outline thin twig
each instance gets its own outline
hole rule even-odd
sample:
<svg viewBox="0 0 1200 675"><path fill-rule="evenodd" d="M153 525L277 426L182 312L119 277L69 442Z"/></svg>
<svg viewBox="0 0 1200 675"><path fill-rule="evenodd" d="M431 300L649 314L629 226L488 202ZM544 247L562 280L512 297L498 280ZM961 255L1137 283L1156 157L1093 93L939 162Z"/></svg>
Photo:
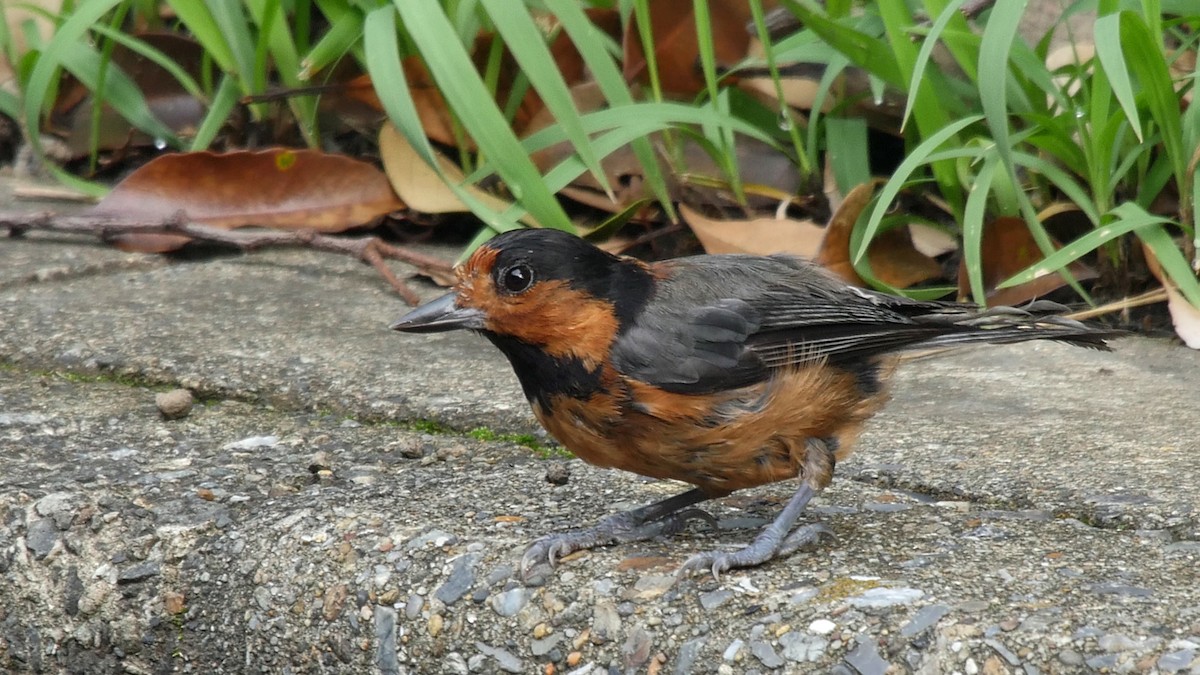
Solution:
<svg viewBox="0 0 1200 675"><path fill-rule="evenodd" d="M299 247L351 255L374 267L409 305L418 305L419 297L387 267L386 260L398 260L417 267L421 272L443 282L452 279L450 262L385 243L376 237L349 238L332 236L309 230L229 230L189 220L184 212L180 211L165 220L139 222L98 214L60 215L50 212L19 214L0 214L0 228L7 228L11 236L19 236L30 230L90 235L106 241L122 235L151 234L183 235L196 240L230 246L247 252L268 247Z"/></svg>

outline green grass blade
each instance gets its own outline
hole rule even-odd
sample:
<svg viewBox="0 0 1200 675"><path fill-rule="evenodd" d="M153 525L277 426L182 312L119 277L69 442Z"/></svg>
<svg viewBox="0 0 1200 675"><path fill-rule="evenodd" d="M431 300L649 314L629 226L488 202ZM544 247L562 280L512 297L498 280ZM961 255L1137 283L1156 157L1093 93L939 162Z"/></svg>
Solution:
<svg viewBox="0 0 1200 675"><path fill-rule="evenodd" d="M309 81L313 74L322 70L339 59L353 48L363 33L363 18L361 13L339 2L317 2L329 22L329 29L305 55L301 61L298 77L301 81Z"/></svg>
<svg viewBox="0 0 1200 675"><path fill-rule="evenodd" d="M996 148L1007 171L1011 173L1012 169L1007 102L1007 90L1009 54L1012 44L1015 39L1019 22L1027 4L1027 0L998 0L990 15L981 40L980 53L979 93L983 111Z"/></svg>
<svg viewBox="0 0 1200 675"><path fill-rule="evenodd" d="M557 18L577 49L608 102L615 106L632 104L634 99L612 55L606 47L607 37L590 22L578 0L546 0L545 5ZM650 191L662 206L671 220L677 219L674 207L666 181L654 150L647 138L640 138L633 140L631 146L642 168L645 182Z"/></svg>
<svg viewBox="0 0 1200 675"><path fill-rule="evenodd" d="M929 136L926 140L912 150L895 171L881 191L870 217L863 231L862 244L852 252L853 260L856 266L866 254L867 248L879 229L881 223L891 204L915 171L929 160L935 151L965 128L980 121L983 116L976 115L959 120Z"/></svg>
<svg viewBox="0 0 1200 675"><path fill-rule="evenodd" d="M1160 131L1163 145L1170 160L1177 185L1180 189L1181 211L1191 212L1191 191L1188 187L1188 167L1194 148L1184 148L1181 114L1181 102L1175 88L1161 45L1161 36L1155 38L1139 15L1127 11L1120 14L1120 32L1123 46L1131 53L1139 56L1127 62L1133 74L1137 77L1145 104Z"/></svg>
<svg viewBox="0 0 1200 675"><path fill-rule="evenodd" d="M845 196L853 188L870 180L868 136L866 121L860 118L839 118L829 117L825 121L827 156L834 173L836 183L840 192Z"/></svg>
<svg viewBox="0 0 1200 675"><path fill-rule="evenodd" d="M261 88L254 88L258 72L256 68L256 42L250 31L250 26L241 3L237 0L205 0L219 32L218 39L227 43L232 54L234 66L233 72L237 74L244 93L259 93Z"/></svg>
<svg viewBox="0 0 1200 675"><path fill-rule="evenodd" d="M1111 14L1097 19L1095 23L1095 42L1096 54L1108 80L1113 92L1139 140L1143 140L1143 132L1132 84L1121 41L1121 14ZM1138 55L1134 58L1143 58L1145 55Z"/></svg>
<svg viewBox="0 0 1200 675"><path fill-rule="evenodd" d="M973 301L981 306L987 306L987 295L983 277L982 254L983 233L987 224L987 201L1000 164L997 155L991 155L984 162L971 187L966 201L962 226L964 260Z"/></svg>
<svg viewBox="0 0 1200 675"><path fill-rule="evenodd" d="M921 82L924 78L927 64L938 41L948 24L957 17L961 19L960 9L966 0L951 0L942 10L926 35L918 52L914 63L908 89L909 93L918 91ZM916 96L908 96L901 122L901 129L903 129L909 118L916 100ZM968 73L968 79L974 79L973 73Z"/></svg>
<svg viewBox="0 0 1200 675"><path fill-rule="evenodd" d="M1041 260L999 284L997 288L1007 288L1029 282L1040 277L1057 272L1108 242L1129 233L1148 227L1169 223L1167 219L1152 215L1132 203L1125 203L1110 212L1116 219L1091 231L1048 255Z"/></svg>
<svg viewBox="0 0 1200 675"><path fill-rule="evenodd" d="M212 98L209 108L192 141L189 150L194 151L202 151L208 148L228 119L239 100L239 92L237 82L233 76L228 74L223 76Z"/></svg>
<svg viewBox="0 0 1200 675"><path fill-rule="evenodd" d="M385 5L369 12L364 21L364 60L373 81L388 82L389 86L377 89L380 100L389 117L425 162L435 170L464 204L487 225L486 232L498 232L522 227L511 213L498 213L486 207L454 181L448 180L423 129L402 69L396 29L396 10L391 6Z"/></svg>
<svg viewBox="0 0 1200 675"><path fill-rule="evenodd" d="M605 173L582 126L570 91L542 35L525 5L511 0L481 0L482 5L519 66L558 124L562 126L568 140L611 199L615 199Z"/></svg>
<svg viewBox="0 0 1200 675"><path fill-rule="evenodd" d="M907 81L899 67L891 50L885 42L842 24L825 16L808 0L782 0L781 5L785 7L810 29L856 64L896 87L902 88L907 85Z"/></svg>
<svg viewBox="0 0 1200 675"><path fill-rule="evenodd" d="M546 186L536 167L527 155L493 100L439 3L395 0L394 4L409 35L415 44L448 104L453 109L483 154L491 160L513 196L543 225L571 231L573 226L554 195Z"/></svg>
<svg viewBox="0 0 1200 675"><path fill-rule="evenodd" d="M1074 204L1084 213L1094 227L1100 225L1100 215L1095 206L1094 200L1074 178L1051 162L1041 157L1021 152L1015 151L1013 155L1014 162L1019 166L1023 166L1044 177L1052 183Z"/></svg>
<svg viewBox="0 0 1200 675"><path fill-rule="evenodd" d="M238 64L230 45L206 3L195 0L167 0L166 3L174 12L177 18L203 47L206 53L216 62L220 69L228 73L238 73Z"/></svg>

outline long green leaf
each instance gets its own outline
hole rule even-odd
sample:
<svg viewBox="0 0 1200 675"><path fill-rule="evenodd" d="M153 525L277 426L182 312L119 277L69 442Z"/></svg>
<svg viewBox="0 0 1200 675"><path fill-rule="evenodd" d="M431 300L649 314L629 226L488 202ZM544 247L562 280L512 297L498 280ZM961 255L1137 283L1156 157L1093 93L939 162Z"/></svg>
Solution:
<svg viewBox="0 0 1200 675"><path fill-rule="evenodd" d="M1009 54L1012 44L1015 39L1019 22L1027 4L1027 0L998 0L991 13L984 31L980 47L980 62L979 85L980 100L987 123L1006 171L1012 173L1013 166L1009 141L1009 127L1007 103L1007 90Z"/></svg>
<svg viewBox="0 0 1200 675"><path fill-rule="evenodd" d="M256 67L256 44L250 30L250 26L241 2L237 0L206 0L213 20L217 26L219 33L216 39L224 41L233 55L234 68L233 72L238 76L244 94L258 93L262 90L255 86L257 80L261 80L259 71Z"/></svg>
<svg viewBox="0 0 1200 675"><path fill-rule="evenodd" d="M907 82L896 62L892 51L883 41L844 25L827 17L809 0L782 0L782 4L808 28L849 58L854 63L899 88L905 87Z"/></svg>
<svg viewBox="0 0 1200 675"><path fill-rule="evenodd" d="M1169 223L1168 219L1149 214L1133 203L1125 203L1110 212L1116 219L1085 234L999 284L997 288L1007 288L1026 283L1040 277L1058 272L1106 243L1131 232L1144 228Z"/></svg>
<svg viewBox="0 0 1200 675"><path fill-rule="evenodd" d="M512 194L542 225L572 231L574 227L552 192L548 189L536 167L525 152L489 93L439 3L395 0L394 4L409 35L415 44L448 104L455 111L483 154L491 160Z"/></svg>
<svg viewBox="0 0 1200 675"><path fill-rule="evenodd" d="M940 37L949 23L956 18L961 19L960 8L967 0L953 0L944 7L925 37L915 59L908 88L908 92L917 92L925 75L926 66ZM908 120L916 100L916 96L909 96L906 101L906 105L901 122L902 129ZM968 73L969 78L973 75Z"/></svg>
<svg viewBox="0 0 1200 675"><path fill-rule="evenodd" d="M76 47L84 47L83 39L88 30L122 0L96 0L80 7L63 21L37 56L24 87L23 115L26 128L34 131L26 135L30 145L39 157L44 155L40 134L42 109L51 105L53 98L52 91L65 59L70 59ZM47 165L58 180L86 194L100 197L108 191L102 186L79 179L51 163Z"/></svg>
<svg viewBox="0 0 1200 675"><path fill-rule="evenodd" d="M610 198L614 199L607 177L583 128L570 91L542 35L525 5L511 0L481 0L482 5L519 66L558 124L563 128L568 140Z"/></svg>
<svg viewBox="0 0 1200 675"><path fill-rule="evenodd" d="M1126 62L1137 77L1143 97L1151 115L1160 129L1164 148L1173 168L1176 184L1180 188L1181 210L1189 213L1191 209L1191 190L1187 189L1188 167L1194 148L1184 148L1181 115L1181 103L1161 48L1161 36L1155 37L1138 14L1128 11L1120 13L1120 31L1124 47L1139 56Z"/></svg>
<svg viewBox="0 0 1200 675"><path fill-rule="evenodd" d="M927 161L939 147L967 127L980 121L983 116L976 115L959 120L931 135L911 152L894 172L881 191L870 217L863 231L862 244L852 252L855 265L865 256L870 242L874 237L891 204L914 172Z"/></svg>
<svg viewBox="0 0 1200 675"><path fill-rule="evenodd" d="M983 233L986 226L986 210L989 194L1000 163L997 156L993 155L986 159L969 191L965 206L962 227L964 260L972 296L975 302L982 306L987 306L987 296L983 278L982 249Z"/></svg>
<svg viewBox="0 0 1200 675"><path fill-rule="evenodd" d="M229 118L239 99L238 86L234 76L230 74L223 75L210 104L209 109L198 128L189 148L193 152L206 150L210 145Z"/></svg>
<svg viewBox="0 0 1200 675"><path fill-rule="evenodd" d="M519 216L508 212L498 213L485 206L460 185L446 176L424 131L402 68L395 25L396 11L393 7L386 5L370 11L364 22L364 56L368 71L374 81L389 82L390 86L377 90L381 102L389 117L421 157L443 180L463 203L488 226L486 230L491 233L520 228Z"/></svg>
<svg viewBox="0 0 1200 675"><path fill-rule="evenodd" d="M1094 28L1096 54L1108 80L1112 90L1140 141L1143 137L1143 132L1131 80L1121 40L1121 14L1111 14L1097 19ZM1146 58L1146 54L1137 54L1134 58Z"/></svg>
<svg viewBox="0 0 1200 675"><path fill-rule="evenodd" d="M228 73L238 73L238 62L229 43L206 3L196 0L166 0L166 3L211 58L216 62L220 69Z"/></svg>
<svg viewBox="0 0 1200 675"><path fill-rule="evenodd" d="M633 104L634 100L623 75L605 46L607 39L588 18L578 0L546 0L546 7L553 12L577 49L607 101L614 106ZM677 218L667 184L653 148L647 138L637 138L630 143L642 169L645 183L672 220Z"/></svg>

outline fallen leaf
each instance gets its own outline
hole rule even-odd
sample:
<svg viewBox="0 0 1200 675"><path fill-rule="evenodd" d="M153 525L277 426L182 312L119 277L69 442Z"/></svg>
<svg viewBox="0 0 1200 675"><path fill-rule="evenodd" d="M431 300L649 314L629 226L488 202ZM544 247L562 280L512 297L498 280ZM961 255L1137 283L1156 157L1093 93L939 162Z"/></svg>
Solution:
<svg viewBox="0 0 1200 675"><path fill-rule="evenodd" d="M915 248L909 226L901 226L878 234L868 246L867 257L872 273L878 280L895 288L904 288L942 276L941 264ZM864 281L853 268L850 249L851 233L863 210L871 201L877 183L871 182L857 186L850 191L830 220L818 253L815 258L818 263L853 285L864 285Z"/></svg>
<svg viewBox="0 0 1200 675"><path fill-rule="evenodd" d="M387 177L396 193L414 211L431 214L469 212L470 210L438 174L421 158L405 136L391 124L387 123L380 129L379 140L380 155ZM511 207L510 203L473 185L464 185L463 189L490 209L502 213ZM448 159L438 154L437 158L440 168L449 180L460 184L466 179L460 168ZM532 216L526 215L521 220L533 226L539 226Z"/></svg>
<svg viewBox="0 0 1200 675"><path fill-rule="evenodd" d="M1143 242L1142 247L1143 253L1150 271L1162 284L1168 299L1168 308L1176 333L1189 348L1200 349L1200 309L1190 303L1178 289L1175 283L1165 274L1152 249Z"/></svg>
<svg viewBox="0 0 1200 675"><path fill-rule="evenodd" d="M681 215L696 235L707 253L745 253L763 255L778 253L787 253L807 258L812 258L817 254L825 229L812 222L791 219L759 218L748 220L720 220L707 217L691 206L680 204L679 209Z"/></svg>
<svg viewBox="0 0 1200 675"><path fill-rule="evenodd" d="M312 230L326 233L341 232L403 207L382 172L370 164L344 156L313 151L276 148L261 151L224 153L202 152L165 155L152 160L129 175L89 212L94 215L134 222L166 222L182 211L192 221L225 228L249 226ZM176 235L123 235L114 242L121 249L148 252L163 252L180 248L189 238Z"/></svg>
<svg viewBox="0 0 1200 675"><path fill-rule="evenodd" d="M988 305L1014 306L1043 296L1065 285L1066 281L1057 273L1047 274L1020 285L1003 289L995 289L999 283L1043 259L1043 255L1024 220L1010 217L1001 217L985 224L981 244L983 279ZM1093 279L1098 275L1091 267L1079 261L1075 261L1068 266L1069 273L1077 280ZM964 259L960 264L958 275L958 293L960 298L970 297L970 284ZM1051 240L1056 249L1060 243Z"/></svg>

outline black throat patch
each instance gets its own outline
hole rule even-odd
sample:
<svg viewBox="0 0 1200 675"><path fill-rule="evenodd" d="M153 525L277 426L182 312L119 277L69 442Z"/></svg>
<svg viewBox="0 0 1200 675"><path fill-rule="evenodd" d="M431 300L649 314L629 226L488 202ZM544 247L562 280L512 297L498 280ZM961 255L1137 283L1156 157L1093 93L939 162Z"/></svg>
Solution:
<svg viewBox="0 0 1200 675"><path fill-rule="evenodd" d="M511 337L484 332L485 336L504 353L510 362L528 400L532 403L536 402L547 414L552 414L552 399L557 396L567 396L579 399L587 399L602 389L599 368L588 370L580 359L572 357L556 357L549 354L543 349Z"/></svg>

